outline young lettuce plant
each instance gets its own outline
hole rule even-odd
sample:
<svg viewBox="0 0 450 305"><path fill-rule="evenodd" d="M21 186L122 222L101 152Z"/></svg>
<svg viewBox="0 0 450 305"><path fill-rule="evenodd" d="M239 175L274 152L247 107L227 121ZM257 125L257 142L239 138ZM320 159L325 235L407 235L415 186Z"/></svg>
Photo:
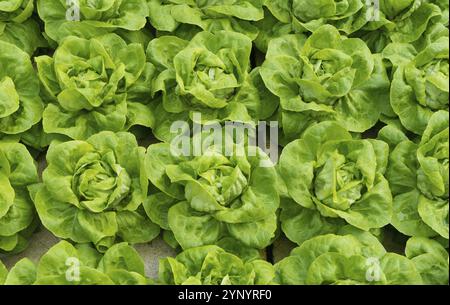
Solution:
<svg viewBox="0 0 450 305"><path fill-rule="evenodd" d="M389 106L389 87L390 83L380 56L372 54L364 42L360 39L341 36L338 30L330 25L324 25L318 29L308 38L301 35L287 35L271 41L267 55L260 72L263 80L269 90L280 98L281 112L281 123L284 134L288 139L295 139L309 126L318 122L326 120L334 120L339 122L351 132L364 132L375 125L384 109Z"/></svg>
<svg viewBox="0 0 450 305"><path fill-rule="evenodd" d="M449 90L449 38L448 36L438 38L423 50L419 52L410 44L393 43L387 46L383 52L383 56L393 64L394 72L391 88L390 98L392 107L394 111L398 116L403 126L407 129L419 135L423 133L432 115L439 110L448 110L449 102L448 98Z"/></svg>
<svg viewBox="0 0 450 305"><path fill-rule="evenodd" d="M448 240L449 236L449 118L448 111L438 111L431 117L419 143L415 143L409 140L402 141L392 150L387 175L394 197L392 225L399 231L405 235L419 237L435 237L440 236Z"/></svg>
<svg viewBox="0 0 450 305"><path fill-rule="evenodd" d="M145 285L150 283L150 280L145 276L144 263L142 259L134 248L125 243L116 244L105 252L103 255L87 244L79 244L74 246L66 241L61 241L50 249L41 257L37 266L27 258L20 260L10 271L7 275L4 283L7 285ZM1 282L1 270L0 272L0 284Z"/></svg>
<svg viewBox="0 0 450 305"><path fill-rule="evenodd" d="M28 244L28 238L36 227L36 223L35 210L28 188L37 183L38 179L37 169L34 161L30 154L24 145L17 143L0 141L0 253L16 253L25 249Z"/></svg>
<svg viewBox="0 0 450 305"><path fill-rule="evenodd" d="M31 16L34 10L34 0L6 0L0 2L0 41L5 41L15 45L30 55L32 55L37 48L45 46L46 44L37 23Z"/></svg>
<svg viewBox="0 0 450 305"><path fill-rule="evenodd" d="M388 161L389 147L386 143L378 140L371 140L353 139L348 131L335 122L322 122L307 129L301 138L292 142L286 146L282 152L278 167L279 173L285 184L285 192L287 197L282 201L281 226L287 237L300 245L309 239L319 234L335 233L343 225L348 224L365 231L386 226L391 221L392 207L392 197L388 182L384 176Z"/></svg>
<svg viewBox="0 0 450 305"><path fill-rule="evenodd" d="M188 1L168 0L148 0L150 23L159 31L175 33L179 37L189 40L197 33L203 30L213 33L223 30L241 33L253 40L258 34L258 28L250 22L264 19L264 14L262 6L262 0L246 0L242 1L234 0L229 1L219 0L192 0Z"/></svg>
<svg viewBox="0 0 450 305"><path fill-rule="evenodd" d="M123 33L123 36L134 35L145 27L148 14L148 8L146 0L129 0L125 1L119 0L99 1L81 0L77 1L71 0L67 1L37 0L37 8L40 18L45 22L45 33L53 40L59 43L66 37L71 36L75 36L87 39L113 32Z"/></svg>
<svg viewBox="0 0 450 305"><path fill-rule="evenodd" d="M45 109L43 116L43 126L44 132L64 135L76 140L84 140L101 131L111 131L115 132L126 131L131 127L136 125L151 127L154 121L153 116L147 104L154 67L145 61L145 53L142 45L135 43L128 44L121 38L115 34L109 34L88 40L72 36L63 40L52 57L42 56L36 58L38 72L46 94L50 102Z"/></svg>
<svg viewBox="0 0 450 305"><path fill-rule="evenodd" d="M202 114L202 120L196 123L232 121L250 123L270 117L275 111L278 105L277 98L270 94L261 79L257 68L250 73L250 58L252 47L252 42L247 36L233 32L220 31L214 34L207 32L198 33L190 42L173 36L164 36L151 41L147 50L147 59L155 66L157 71L153 83L153 95L162 93L162 101L155 103L154 110L157 121L154 131L157 138L168 142L172 136L167 131L171 123L178 120L193 120L193 113L198 112Z"/></svg>
<svg viewBox="0 0 450 305"><path fill-rule="evenodd" d="M129 133L123 133L101 132L84 141L72 141L61 143L53 142L50 146L47 156L48 167L43 171L43 184L35 198L35 203L40 219L45 227L58 237L71 240L78 243L92 243L103 253L119 239L132 244L149 242L159 234L159 227L151 222L145 215L142 204L147 195L148 181L143 170L143 165L145 149L138 146L135 137Z"/></svg>
<svg viewBox="0 0 450 305"><path fill-rule="evenodd" d="M381 243L370 233L346 227L337 235L332 234L317 236L307 241L299 247L292 250L292 254L275 265L276 276L274 281L279 284L290 285L321 285L326 284L355 285L417 285L423 283L421 276L414 263L406 257L393 253L387 253Z"/></svg>
<svg viewBox="0 0 450 305"><path fill-rule="evenodd" d="M19 136L30 129L36 124L41 121L43 108L43 104L39 94L39 80L31 63L29 55L14 45L0 40L0 138L7 136Z"/></svg>
<svg viewBox="0 0 450 305"><path fill-rule="evenodd" d="M210 145L203 142L204 152L199 156L186 156L175 154L170 144L163 143L151 145L147 151L145 166L147 175L151 182L160 192L150 196L144 204L148 216L166 230L171 230L177 242L185 249L206 245L213 245L218 243L222 238L231 237L248 247L262 249L270 244L277 228L277 222L276 211L279 205L279 196L276 189L276 173L274 167L264 167L260 164L270 162L268 156L258 148L254 147L254 154L250 154L246 151L236 152L242 148L241 144Z"/></svg>
<svg viewBox="0 0 450 305"><path fill-rule="evenodd" d="M275 276L275 272L271 264L262 260L258 260L244 261L239 257L227 252L218 246L201 246L203 247L192 248L184 251L175 258L165 258L160 260L159 269L159 283L167 285L266 285L273 284L273 280Z"/></svg>

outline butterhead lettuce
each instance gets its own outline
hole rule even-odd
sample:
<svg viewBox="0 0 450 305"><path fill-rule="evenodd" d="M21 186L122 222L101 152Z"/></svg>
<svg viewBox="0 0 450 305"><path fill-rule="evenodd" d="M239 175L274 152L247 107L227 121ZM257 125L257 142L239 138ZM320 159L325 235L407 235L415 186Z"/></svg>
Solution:
<svg viewBox="0 0 450 305"><path fill-rule="evenodd" d="M336 28L330 25L325 25L317 29L309 38L300 34L283 36L272 40L260 73L265 84L270 91L280 98L281 116L281 123L285 136L290 140L295 139L309 126L324 120L336 120L351 132L363 132L374 126L385 108L385 104L389 105L389 80L380 56L373 54L362 40L355 38L349 38L342 36Z"/></svg>
<svg viewBox="0 0 450 305"><path fill-rule="evenodd" d="M43 103L39 95L40 85L35 71L32 65L29 55L14 45L0 40L0 137L7 135L19 135L27 131L40 121L42 117Z"/></svg>
<svg viewBox="0 0 450 305"><path fill-rule="evenodd" d="M277 223L276 211L279 205L279 197L276 187L276 173L274 167L262 167L260 162L270 162L267 155L256 147L255 155L239 154L227 154L226 151L237 151L235 145L228 144L222 147L214 145L206 145L204 153L200 156L193 157L177 156L172 155L170 144L163 143L151 145L147 150L145 169L150 182L161 192L149 196L144 205L146 211L151 220L159 224L163 229L172 231L174 237L183 249L207 245L216 244L223 238L232 237L248 247L262 249L269 245L275 234Z"/></svg>
<svg viewBox="0 0 450 305"><path fill-rule="evenodd" d="M40 259L37 265L25 257L21 260L10 270L5 279L5 285L145 285L151 282L145 277L144 262L135 249L125 243L120 243L115 245L102 254L98 252L90 246L86 244L73 245L65 241L61 241L48 250Z"/></svg>
<svg viewBox="0 0 450 305"><path fill-rule="evenodd" d="M186 39L190 39L192 35L203 30L213 33L222 30L236 32L244 34L253 40L258 34L258 28L251 22L263 19L264 15L262 4L262 0L191 0L187 1L169 0L148 0L150 22L157 30L165 32L174 32L180 37Z"/></svg>
<svg viewBox="0 0 450 305"><path fill-rule="evenodd" d="M28 244L28 239L36 227L36 215L34 206L30 196L29 188L38 183L38 175L36 166L32 157L24 145L17 143L0 141L0 253L4 253L19 252L25 249Z"/></svg>
<svg viewBox="0 0 450 305"><path fill-rule="evenodd" d="M131 126L138 125L151 127L154 120L152 113L147 105L150 92L150 83L154 68L151 64L146 62L144 49L140 43L132 43L128 44L116 34L109 34L90 39L86 39L70 36L63 40L52 57L44 55L36 58L38 73L49 103L46 107L43 116L43 126L44 132L64 135L74 139L84 140L100 131L109 131L118 132L128 130Z"/></svg>
<svg viewBox="0 0 450 305"><path fill-rule="evenodd" d="M166 126L177 120L192 120L195 112L201 113L202 119L198 123L231 121L238 122L253 123L261 119L267 119L273 114L278 105L277 98L272 96L264 86L257 68L251 72L251 66L250 57L252 49L252 41L246 36L239 33L224 31L220 31L216 33L200 32L190 42L174 36L165 36L152 40L147 49L147 58L156 68L156 72L152 87L153 95L160 100L153 105L156 118L164 118L155 124L154 132L157 138L164 141L170 141ZM158 98L161 93L162 97Z"/></svg>
<svg viewBox="0 0 450 305"><path fill-rule="evenodd" d="M100 251L104 252L119 240L131 243L143 243L151 241L159 234L159 227L152 223L145 215L142 204L147 194L148 181L143 170L143 161L145 150L137 145L136 139L132 134L123 133L102 132L91 137L85 141L53 142L50 146L47 156L48 167L43 171L43 183L35 198L35 204L40 218L44 226L58 237L71 240L78 243L93 243Z"/></svg>
<svg viewBox="0 0 450 305"><path fill-rule="evenodd" d="M402 284L417 285L423 283L421 275L412 261L401 255L387 252L382 245L374 236L367 232L361 232L353 229L345 228L339 235L331 234L314 237L292 251L290 255L275 265L276 275L275 281L280 284L295 285L319 285L323 284L346 285L397 285Z"/></svg>
<svg viewBox="0 0 450 305"><path fill-rule="evenodd" d="M392 211L392 196L388 181L384 176L388 160L389 146L385 143L378 140L353 139L351 135L342 127L334 122L323 122L307 129L301 138L292 142L285 147L281 155L278 170L286 186L287 198L283 200L281 217L281 226L287 237L296 243L300 244L317 235L329 233L334 233L346 223L363 230L367 231L371 229L384 227L390 223Z"/></svg>
<svg viewBox="0 0 450 305"><path fill-rule="evenodd" d="M186 250L181 253L175 258L165 258L160 261L159 270L159 283L169 285L266 285L273 284L273 280L275 273L272 265L265 261L258 259L249 261L245 261L217 246L204 246Z"/></svg>
<svg viewBox="0 0 450 305"><path fill-rule="evenodd" d="M395 147L390 156L390 161L387 174L394 196L392 225L405 235L417 237L433 237L440 236L448 240L449 236L449 118L448 111L438 111L431 117L419 143L415 143L409 140L402 141Z"/></svg>
<svg viewBox="0 0 450 305"><path fill-rule="evenodd" d="M75 36L87 39L113 32L125 31L123 35L130 35L131 32L140 30L144 28L148 14L147 0L75 0L68 1L64 0L37 0L37 9L40 17L45 24L45 33L53 40L59 42L67 36Z"/></svg>

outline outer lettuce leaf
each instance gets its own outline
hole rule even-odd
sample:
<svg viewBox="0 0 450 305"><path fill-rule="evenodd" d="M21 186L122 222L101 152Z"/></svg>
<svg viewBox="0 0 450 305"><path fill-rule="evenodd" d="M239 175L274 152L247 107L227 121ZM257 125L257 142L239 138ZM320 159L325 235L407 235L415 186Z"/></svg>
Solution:
<svg viewBox="0 0 450 305"><path fill-rule="evenodd" d="M4 282L7 276L8 272L8 271L1 261L0 262L0 285L4 284Z"/></svg>
<svg viewBox="0 0 450 305"><path fill-rule="evenodd" d="M355 34L363 39L373 51L380 52L391 42L400 43L408 43L413 44L421 48L427 45L429 41L446 32L448 37L448 8L448 4L439 3L440 1L402 0L403 1L391 0L379 1L380 7L377 21L370 22L362 28L362 30Z"/></svg>

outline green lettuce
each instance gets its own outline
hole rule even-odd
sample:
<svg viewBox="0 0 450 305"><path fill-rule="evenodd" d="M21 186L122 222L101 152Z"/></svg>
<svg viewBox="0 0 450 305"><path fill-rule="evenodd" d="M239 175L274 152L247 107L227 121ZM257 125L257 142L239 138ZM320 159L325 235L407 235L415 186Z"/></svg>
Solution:
<svg viewBox="0 0 450 305"><path fill-rule="evenodd" d="M284 134L288 139L295 139L309 126L318 122L326 120L334 120L339 122L351 132L364 132L375 125L383 111L388 107L390 83L380 56L372 54L364 42L360 39L341 36L338 30L329 24L319 28L308 38L302 35L288 35L271 40L265 61L262 66L260 73L265 84L270 91L280 98L281 114L281 123Z"/></svg>
<svg viewBox="0 0 450 305"><path fill-rule="evenodd" d="M292 142L286 146L282 152L278 166L279 173L285 184L288 198L282 200L281 226L288 239L300 244L317 235L330 233L334 233L346 223L365 231L386 226L391 221L392 207L392 196L388 182L384 176L388 161L389 149L387 144L378 140L372 140L352 139L351 134L338 124L334 122L323 122L307 129L301 138Z"/></svg>
<svg viewBox="0 0 450 305"><path fill-rule="evenodd" d="M80 0L75 1L57 0L37 0L37 8L40 18L45 22L45 32L49 38L59 43L64 38L70 36L75 36L87 39L113 32L123 32L124 36L133 35L134 31L142 30L146 24L146 18L148 15L148 8L146 0L106 0L102 1Z"/></svg>
<svg viewBox="0 0 450 305"><path fill-rule="evenodd" d="M348 35L362 28L368 21L367 15L369 7L361 0L346 0L342 1L330 0L319 0L315 1L301 0L265 0L264 4L274 17L284 23L290 23L294 31L298 33L307 32L315 32L321 25L329 24L334 26L344 33Z"/></svg>
<svg viewBox="0 0 450 305"><path fill-rule="evenodd" d="M46 43L41 33L38 23L31 17L34 10L34 0L5 0L0 2L0 41L5 41L15 45L30 55L32 55L37 48L46 46Z"/></svg>
<svg viewBox="0 0 450 305"><path fill-rule="evenodd" d="M379 10L376 14L376 18L355 34L363 39L373 51L380 52L391 42L400 43L406 43L420 47L427 45L429 40L433 38L438 33L445 33L448 37L448 2L446 5L440 0L423 1L423 0L384 0L379 2Z"/></svg>
<svg viewBox="0 0 450 305"><path fill-rule="evenodd" d="M33 159L24 145L17 143L0 141L0 253L16 253L24 250L28 243L28 239L35 227L36 213L28 188L31 187L38 182L37 168Z"/></svg>
<svg viewBox="0 0 450 305"><path fill-rule="evenodd" d="M430 239L419 237L413 237L408 240L405 251L408 258L415 264L416 268L420 273L425 284L430 285L449 285L449 255L446 249L436 241Z"/></svg>
<svg viewBox="0 0 450 305"><path fill-rule="evenodd" d="M3 285L8 273L8 271L2 262L0 260L0 285Z"/></svg>
<svg viewBox="0 0 450 305"><path fill-rule="evenodd" d="M377 239L368 232L361 232L354 229L345 228L339 235L329 234L315 237L305 242L299 247L292 250L291 255L285 258L275 265L276 276L274 282L287 285L319 285L323 284L346 285L415 285L423 283L421 276L414 263L406 257L393 253L388 253Z"/></svg>
<svg viewBox="0 0 450 305"><path fill-rule="evenodd" d="M197 123L230 121L251 123L272 116L278 105L277 99L265 88L259 74L259 68L250 72L250 58L252 47L252 42L246 35L232 32L220 31L214 34L207 32L198 33L190 42L173 36L164 36L151 41L147 50L147 58L156 68L157 72L152 85L153 95L158 99L152 104L157 120L154 130L156 137L167 142L171 136L168 132L168 126L173 122L179 120L192 120L195 112L201 113L203 119ZM158 97L161 92L163 97Z"/></svg>
<svg viewBox="0 0 450 305"><path fill-rule="evenodd" d="M251 22L263 19L264 15L262 4L262 0L190 0L186 1L172 0L148 0L150 22L158 31L175 33L176 35L185 39L190 39L192 35L203 30L208 32L215 33L222 30L236 32L244 34L253 40L258 34L258 28Z"/></svg>
<svg viewBox="0 0 450 305"><path fill-rule="evenodd" d="M84 141L71 141L62 143L54 142L50 145L47 155L48 166L43 173L43 185L36 194L35 203L40 219L45 227L58 237L71 240L80 243L93 243L100 251L104 252L120 239L131 244L149 242L159 234L159 227L151 222L145 215L142 204L147 195L148 181L143 170L143 165L145 149L138 146L135 137L129 133L114 133L105 131L97 134Z"/></svg>
<svg viewBox="0 0 450 305"><path fill-rule="evenodd" d="M393 42L410 43L419 40L420 38L432 24L441 21L442 16L442 12L439 6L433 3L439 1L404 0L400 1L392 0L380 1L380 9L382 14L381 18L385 18L387 22L384 27L388 30L390 38Z"/></svg>
<svg viewBox="0 0 450 305"><path fill-rule="evenodd" d="M423 50L419 52L412 45L408 44L395 43L388 45L383 52L383 56L393 64L395 71L393 77L390 96L392 108L398 116L401 122L405 128L417 134L421 135L424 131L432 115L439 110L448 110L449 100L448 101L449 89L449 39L447 35L438 39L430 44Z"/></svg>
<svg viewBox="0 0 450 305"><path fill-rule="evenodd" d="M128 44L121 38L115 34L109 34L88 40L71 36L62 41L52 57L42 56L36 58L39 77L45 90L44 94L49 102L43 114L43 130L47 133L61 134L77 140L83 140L101 131L111 131L115 132L126 131L134 125L149 127L153 125L154 117L148 105L151 81L154 70L153 65L146 62L144 49L140 43L132 43Z"/></svg>
<svg viewBox="0 0 450 305"><path fill-rule="evenodd" d="M279 205L279 196L276 189L276 173L274 167L262 167L261 162L270 163L267 155L255 147L255 154L235 153L240 148L235 144L226 144L221 147L203 142L204 151L201 156L179 156L173 153L173 149L170 144L165 143L150 145L147 151L145 166L147 175L151 182L160 192L151 195L144 203L145 210L152 221L160 225L163 229L172 231L175 239L184 249L206 245L217 244L223 237L231 237L248 247L262 249L269 245L274 237L277 226L276 211Z"/></svg>
<svg viewBox="0 0 450 305"><path fill-rule="evenodd" d="M29 55L14 45L0 40L0 138L9 135L20 135L30 129L42 119L43 103L39 95L40 88L38 78L31 63Z"/></svg>
<svg viewBox="0 0 450 305"><path fill-rule="evenodd" d="M440 236L448 240L449 236L449 115L447 111L438 111L431 117L419 143L415 143L409 140L401 141L394 149L391 154L387 175L394 196L392 224L399 231L405 235L419 237L431 237Z"/></svg>
<svg viewBox="0 0 450 305"><path fill-rule="evenodd" d="M273 267L270 263L259 259L248 261L244 261L239 257L227 252L221 248L216 246L205 246L201 247L193 248L184 251L175 258L165 258L160 260L159 269L159 283L167 285L266 285L273 284L273 279L275 275Z"/></svg>
<svg viewBox="0 0 450 305"><path fill-rule="evenodd" d="M103 254L101 254L87 244L79 244L74 246L66 241L61 241L46 252L40 259L37 265L26 258L19 261L9 272L5 280L5 285L145 285L150 283L150 280L145 276L144 263L142 259L134 248L125 243L120 243L115 245L109 249Z"/></svg>
<svg viewBox="0 0 450 305"><path fill-rule="evenodd" d="M370 17L375 15L375 9L371 6L367 5L365 0L317 0L313 1L305 0L264 0L264 4L266 11L265 18L255 24L261 29L256 42L259 49L266 51L268 44L271 39L290 33L314 33L317 29L326 24L334 26L342 33L346 35L352 34L362 29L368 24L370 24Z"/></svg>

